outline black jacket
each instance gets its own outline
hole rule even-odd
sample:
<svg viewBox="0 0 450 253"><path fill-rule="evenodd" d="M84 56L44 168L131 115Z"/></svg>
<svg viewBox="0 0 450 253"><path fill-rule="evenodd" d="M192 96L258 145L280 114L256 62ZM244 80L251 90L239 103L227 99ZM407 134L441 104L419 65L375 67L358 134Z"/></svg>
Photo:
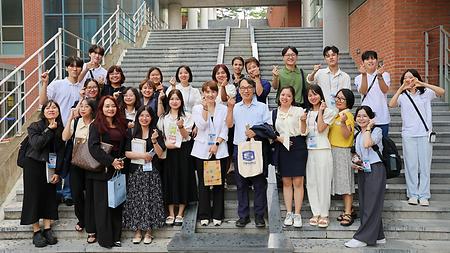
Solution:
<svg viewBox="0 0 450 253"><path fill-rule="evenodd" d="M53 152L57 154L56 168L55 173L59 175L63 167L64 159L65 144L61 136L63 127L60 123L57 128L53 130L47 127L47 124L45 120L41 120L31 124L27 129L29 141L29 145L26 153L26 157L39 161L44 162L48 162L49 153Z"/></svg>
<svg viewBox="0 0 450 253"><path fill-rule="evenodd" d="M265 123L266 124L256 125L251 127L250 129L255 132L256 136L253 138L257 141L261 141L262 143L263 165L263 172L266 177L267 177L268 173L268 166L271 160L271 150L270 143L269 139L273 139L277 137L276 136L275 132L272 127L269 124Z"/></svg>

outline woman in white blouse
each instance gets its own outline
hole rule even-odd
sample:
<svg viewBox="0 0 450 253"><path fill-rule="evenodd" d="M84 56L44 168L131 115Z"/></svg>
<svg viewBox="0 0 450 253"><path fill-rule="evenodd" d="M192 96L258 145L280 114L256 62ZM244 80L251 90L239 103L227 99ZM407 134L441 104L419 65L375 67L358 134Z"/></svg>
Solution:
<svg viewBox="0 0 450 253"><path fill-rule="evenodd" d="M166 224L171 225L176 225L180 226L183 222L184 210L188 202L197 200L197 192L195 175L189 162L190 150L189 140L191 139L190 134L193 126L193 122L190 113L184 111L184 103L183 96L180 90L174 89L168 93L169 106L164 114L160 118L157 125L158 129L162 131L164 136L167 153L164 163L164 169L162 172L162 182L164 199L165 203L168 207L169 215L166 219ZM175 217L175 206L178 206L178 212Z"/></svg>
<svg viewBox="0 0 450 253"><path fill-rule="evenodd" d="M195 105L200 104L202 100L201 95L199 89L193 87L190 84L193 80L192 72L189 66L183 65L177 68L176 74L174 79L173 77L169 82L171 86L165 91L168 95L171 90L176 89L180 90L183 96L184 100L184 108L185 112L192 113L192 109ZM180 84L176 84L177 81Z"/></svg>
<svg viewBox="0 0 450 253"><path fill-rule="evenodd" d="M194 122L198 129L191 154L195 159L195 164L199 181L198 185L199 197L199 206L198 215L202 226L208 226L211 217L215 226L220 226L224 217L224 182L225 178L228 153L226 141L227 141L228 128L226 124L227 106L215 102L218 94L218 87L216 81L207 81L202 86L202 90L204 97L202 104L194 106L192 116ZM210 160L220 160L221 176L221 184L212 187L204 185L204 162ZM213 203L211 207L211 195Z"/></svg>
<svg viewBox="0 0 450 253"><path fill-rule="evenodd" d="M301 124L301 119L306 120L306 115L303 108L294 106L295 89L291 86L286 86L281 89L278 103L279 107L273 111L272 118L277 135L276 142L276 153L277 167L282 177L283 185L283 195L285 204L287 211L286 217L284 221L285 226L302 227L301 209L304 195L304 178L306 171L306 163L308 155L305 136L300 136L301 130L305 133L306 127L306 123ZM294 214L292 211L292 199L294 199Z"/></svg>

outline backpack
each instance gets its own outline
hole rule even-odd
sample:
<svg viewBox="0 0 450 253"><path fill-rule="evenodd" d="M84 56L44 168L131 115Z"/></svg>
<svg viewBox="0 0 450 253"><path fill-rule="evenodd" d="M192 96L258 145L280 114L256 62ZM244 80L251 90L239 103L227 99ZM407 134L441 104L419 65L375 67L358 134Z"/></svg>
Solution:
<svg viewBox="0 0 450 253"><path fill-rule="evenodd" d="M402 160L398 152L398 150L394 141L388 137L383 136L382 139L383 150L380 153L378 145L373 145L372 148L379 156L386 170L386 178L388 179L398 177L402 168ZM357 132L354 138L356 142L357 135L361 132Z"/></svg>
<svg viewBox="0 0 450 253"><path fill-rule="evenodd" d="M19 148L17 160L17 166L21 167L22 169L24 166L24 162L26 157L26 153L28 149L29 143L29 138L27 135L22 141Z"/></svg>

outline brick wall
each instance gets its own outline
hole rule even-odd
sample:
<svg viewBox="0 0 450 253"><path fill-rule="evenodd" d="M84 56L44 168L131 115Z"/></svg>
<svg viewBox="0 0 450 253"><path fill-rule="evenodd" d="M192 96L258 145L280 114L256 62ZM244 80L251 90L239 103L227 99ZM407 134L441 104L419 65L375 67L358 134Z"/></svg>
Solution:
<svg viewBox="0 0 450 253"><path fill-rule="evenodd" d="M418 69L421 75L424 76L424 31L435 26L443 24L450 28L450 0L438 0L432 1L404 0L368 0L352 13L349 18L349 26L350 36L349 40L350 48L350 52L353 58L359 65L361 58L357 51L359 49L361 53L366 50L374 50L378 52L379 59L383 59L387 71L391 73L392 83L391 92L398 88L400 76L406 68L414 68ZM430 82L435 82L435 79L430 79Z"/></svg>
<svg viewBox="0 0 450 253"><path fill-rule="evenodd" d="M268 23L270 27L301 27L301 1L289 1L287 6L279 6L269 7L267 14Z"/></svg>

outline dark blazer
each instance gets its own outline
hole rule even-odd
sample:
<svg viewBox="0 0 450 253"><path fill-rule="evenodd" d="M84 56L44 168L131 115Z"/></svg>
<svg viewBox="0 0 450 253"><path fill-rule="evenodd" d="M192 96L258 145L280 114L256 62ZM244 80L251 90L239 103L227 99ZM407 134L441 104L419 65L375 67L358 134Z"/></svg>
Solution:
<svg viewBox="0 0 450 253"><path fill-rule="evenodd" d="M269 124L265 123L264 124L252 126L250 129L254 131L256 135L254 138L257 141L261 141L262 143L263 165L263 172L266 177L267 177L268 173L268 166L271 160L272 155L271 154L270 139L272 139L276 138L276 134L273 129Z"/></svg>
<svg viewBox="0 0 450 253"><path fill-rule="evenodd" d="M126 140L126 136L123 136L119 145L119 147L113 148L113 150L109 155L101 149L101 142L112 144L108 132L101 134L99 133L95 124L91 124L89 130L89 137L88 141L89 151L93 157L95 159L107 168L105 172L91 172L87 171L86 175L88 178L107 181L113 176L115 170L112 164L115 158L119 158L124 157L124 151ZM122 172L127 173L123 169ZM114 151L115 148L117 148L117 151Z"/></svg>
<svg viewBox="0 0 450 253"><path fill-rule="evenodd" d="M59 175L63 167L64 160L65 144L61 136L63 127L60 123L57 128L53 130L47 127L47 124L45 120L41 120L31 124L28 128L29 147L26 152L26 157L39 161L44 162L48 162L49 153L53 152L57 154L56 168L55 173Z"/></svg>

